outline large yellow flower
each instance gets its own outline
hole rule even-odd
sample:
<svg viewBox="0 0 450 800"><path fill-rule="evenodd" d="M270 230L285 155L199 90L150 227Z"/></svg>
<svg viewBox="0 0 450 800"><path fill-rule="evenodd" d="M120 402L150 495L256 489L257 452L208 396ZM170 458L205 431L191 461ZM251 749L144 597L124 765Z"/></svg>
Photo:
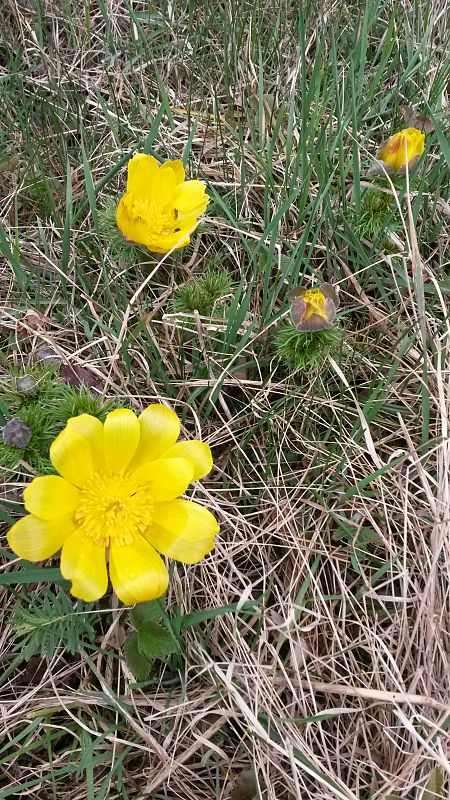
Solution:
<svg viewBox="0 0 450 800"><path fill-rule="evenodd" d="M128 164L127 190L118 203L116 214L117 225L124 236L134 242L144 245L153 252L163 253L186 246L190 240L189 232L197 225L198 219L206 210L209 200L204 184L198 180L185 180L185 171L181 160L167 161L160 166L154 157L141 153L136 153Z"/></svg>
<svg viewBox="0 0 450 800"><path fill-rule="evenodd" d="M175 413L162 405L150 405L138 418L131 410L118 409L108 414L104 424L87 414L72 418L50 446L50 459L59 474L35 478L24 491L25 508L29 512L12 527L7 536L10 547L19 557L33 561L45 560L61 549L61 573L72 582L71 594L88 602L96 600L106 592L108 584L107 560L112 584L120 600L127 605L159 598L168 585L168 571L159 553L185 563L199 562L214 546L214 537L219 529L215 517L200 504L179 498L186 490L190 482L205 476L213 468L210 448L199 440L177 442L181 424Z"/></svg>
<svg viewBox="0 0 450 800"><path fill-rule="evenodd" d="M421 131L413 127L409 127L398 132L392 136L382 145L377 154L377 158L381 161L385 168L389 172L405 172L407 164L410 171L413 168L420 156L424 151L425 136Z"/></svg>

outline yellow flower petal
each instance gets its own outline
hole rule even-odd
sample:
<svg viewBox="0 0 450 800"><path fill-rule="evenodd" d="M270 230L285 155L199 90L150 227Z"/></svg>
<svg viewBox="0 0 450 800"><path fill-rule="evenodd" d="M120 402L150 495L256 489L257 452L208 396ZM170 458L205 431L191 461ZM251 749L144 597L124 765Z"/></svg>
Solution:
<svg viewBox="0 0 450 800"><path fill-rule="evenodd" d="M149 484L148 490L154 503L174 499L178 497L185 492L192 480L193 472L193 468L189 461L183 458L173 458L169 459L163 458L144 464L131 474L131 479L138 486L145 484Z"/></svg>
<svg viewBox="0 0 450 800"><path fill-rule="evenodd" d="M164 555L187 564L198 562L209 552L214 548L214 536L219 532L219 526L216 519L207 509L195 502L183 500L174 500L155 505L153 521L145 535L149 542L160 552Z"/></svg>
<svg viewBox="0 0 450 800"><path fill-rule="evenodd" d="M126 470L138 447L140 435L140 426L137 418L133 411L126 409L116 409L107 415L104 425L104 450L105 466L108 471L118 472Z"/></svg>
<svg viewBox="0 0 450 800"><path fill-rule="evenodd" d="M205 185L201 181L195 180L189 180L178 186L174 198L174 206L178 213L177 217L178 221L183 220L187 217L199 217L204 213L210 201L209 197L206 193Z"/></svg>
<svg viewBox="0 0 450 800"><path fill-rule="evenodd" d="M402 130L391 136L378 152L378 158L395 171L405 170L406 164L410 165L414 161L423 153L424 149L425 136L422 132L415 128L410 127Z"/></svg>
<svg viewBox="0 0 450 800"><path fill-rule="evenodd" d="M24 502L26 510L35 516L42 520L50 520L68 516L72 514L76 510L80 495L79 490L60 476L52 475L36 478L24 489Z"/></svg>
<svg viewBox="0 0 450 800"><path fill-rule="evenodd" d="M160 168L161 172L170 169L174 173L175 177L176 185L183 183L185 179L185 171L183 163L181 160L168 160L162 164Z"/></svg>
<svg viewBox="0 0 450 800"><path fill-rule="evenodd" d="M158 172L158 162L154 157L143 153L135 153L128 163L127 186L127 192L134 193L144 197L149 195L149 188L155 180Z"/></svg>
<svg viewBox="0 0 450 800"><path fill-rule="evenodd" d="M130 605L159 598L166 590L168 583L168 573L164 563L160 557L149 543L139 536L132 545L116 545L112 541L110 551L110 575L112 584L119 599L126 605Z"/></svg>
<svg viewBox="0 0 450 800"><path fill-rule="evenodd" d="M163 208L172 203L175 193L177 184L176 173L173 169L163 169L159 167L155 180L150 188L151 195L151 199L158 202L159 206Z"/></svg>
<svg viewBox="0 0 450 800"><path fill-rule="evenodd" d="M97 471L104 468L103 449L103 425L101 421L92 415L86 414L82 414L75 417L70 418L67 423L67 428L72 431L86 438L89 444L92 459L95 471Z"/></svg>
<svg viewBox="0 0 450 800"><path fill-rule="evenodd" d="M180 432L180 422L176 414L171 410L165 406L160 404L151 404L139 415L140 435L139 446L130 468L132 471L142 464L153 460L159 457L176 442Z"/></svg>
<svg viewBox="0 0 450 800"><path fill-rule="evenodd" d="M75 525L71 516L50 520L41 520L31 515L27 515L14 524L7 534L8 544L18 557L31 561L38 561L45 560L57 552L74 529Z"/></svg>
<svg viewBox="0 0 450 800"><path fill-rule="evenodd" d="M130 196L126 194L119 201L116 211L116 222L119 229L124 236L131 241L146 246L151 230L147 221L135 213L134 214L130 200Z"/></svg>
<svg viewBox="0 0 450 800"><path fill-rule="evenodd" d="M213 464L211 449L206 443L196 440L184 441L178 442L172 447L164 453L164 458L182 458L187 460L192 465L193 471L193 475L191 480L196 481L206 476L211 471Z"/></svg>
<svg viewBox="0 0 450 800"><path fill-rule="evenodd" d="M151 213L148 219L142 215L145 211L132 203L132 198L127 194L120 199L116 212L116 218L117 226L125 237L131 241L143 245L153 252L166 253L173 248L179 249L189 244L190 238L189 232L195 229L197 222L196 217L186 217L180 222L173 217L173 221L169 230L165 232L159 232L154 229L152 222ZM169 210L168 214L174 213Z"/></svg>
<svg viewBox="0 0 450 800"><path fill-rule="evenodd" d="M164 240L158 240L154 239L147 245L151 252L156 253L164 254L174 249L177 250L187 246L190 242L190 235L185 235L180 239L180 232L177 236L173 235L170 238L165 236Z"/></svg>
<svg viewBox="0 0 450 800"><path fill-rule="evenodd" d="M67 426L56 438L50 446L50 459L55 469L68 481L78 487L82 487L90 478L94 471L94 464L90 447L89 442L85 436Z"/></svg>
<svg viewBox="0 0 450 800"><path fill-rule="evenodd" d="M99 599L106 593L108 585L106 562L105 547L97 545L87 536L82 534L82 528L77 528L63 543L60 566L63 577L72 582L70 592L76 597L86 602L92 602Z"/></svg>
<svg viewBox="0 0 450 800"><path fill-rule="evenodd" d="M152 252L166 253L174 248L176 250L188 245L190 241L190 236L197 226L197 219L194 217L185 217L177 230L172 233L163 235L158 235L151 233L147 240L146 245Z"/></svg>

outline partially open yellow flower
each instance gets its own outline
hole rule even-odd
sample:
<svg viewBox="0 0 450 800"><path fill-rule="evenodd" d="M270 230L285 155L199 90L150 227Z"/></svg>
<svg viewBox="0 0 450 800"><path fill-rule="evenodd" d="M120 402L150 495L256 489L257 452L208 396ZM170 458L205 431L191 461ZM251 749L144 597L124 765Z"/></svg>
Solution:
<svg viewBox="0 0 450 800"><path fill-rule="evenodd" d="M421 131L413 127L409 127L398 132L392 136L382 145L377 154L378 161L381 161L385 168L389 172L405 172L407 164L410 171L413 168L420 156L424 151L425 136Z"/></svg>
<svg viewBox="0 0 450 800"><path fill-rule="evenodd" d="M153 252L166 253L173 248L178 249L189 244L190 234L197 224L199 218L206 210L209 200L204 184L198 180L185 180L185 171L181 160L167 161L160 166L154 157L141 153L136 153L128 163L127 191L119 201L116 212L117 226L125 237L134 242L144 245Z"/></svg>
<svg viewBox="0 0 450 800"><path fill-rule="evenodd" d="M294 289L289 292L289 296L291 300L291 315L297 330L305 332L309 332L332 328L334 319L339 302L337 293L333 286L325 282L320 288L315 288L304 290L298 289Z"/></svg>
<svg viewBox="0 0 450 800"><path fill-rule="evenodd" d="M45 560L61 549L61 573L72 582L71 594L88 602L100 599L108 587L107 560L112 584L120 600L127 605L159 598L168 585L168 571L158 552L168 557L188 564L200 561L214 546L214 537L219 529L216 518L200 504L179 498L186 490L190 482L205 476L212 469L212 458L209 446L197 440L176 442L180 432L180 422L175 413L162 405L151 405L138 417L130 410L118 409L108 414L104 424L87 414L72 418L50 446L50 459L59 474L35 478L24 491L25 508L30 513L13 525L7 536L10 547L19 557L33 561Z"/></svg>

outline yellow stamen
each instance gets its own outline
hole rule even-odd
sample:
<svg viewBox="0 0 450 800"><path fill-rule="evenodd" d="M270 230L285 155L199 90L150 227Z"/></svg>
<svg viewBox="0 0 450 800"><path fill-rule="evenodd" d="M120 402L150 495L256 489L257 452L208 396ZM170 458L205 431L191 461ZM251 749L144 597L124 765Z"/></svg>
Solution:
<svg viewBox="0 0 450 800"><path fill-rule="evenodd" d="M154 233L158 235L162 234L166 235L172 232L174 228L174 214L167 213L157 202L144 200L134 196L129 206L129 210L131 214L145 221Z"/></svg>
<svg viewBox="0 0 450 800"><path fill-rule="evenodd" d="M307 320L314 314L326 319L325 310L325 301L327 300L320 289L308 289L303 292L302 296L308 306L302 320Z"/></svg>
<svg viewBox="0 0 450 800"><path fill-rule="evenodd" d="M79 506L74 517L76 523L83 527L83 532L97 544L108 546L112 539L116 545L129 545L148 528L151 522L153 513L153 504L148 485L137 486L128 474L116 473L97 472L81 490Z"/></svg>

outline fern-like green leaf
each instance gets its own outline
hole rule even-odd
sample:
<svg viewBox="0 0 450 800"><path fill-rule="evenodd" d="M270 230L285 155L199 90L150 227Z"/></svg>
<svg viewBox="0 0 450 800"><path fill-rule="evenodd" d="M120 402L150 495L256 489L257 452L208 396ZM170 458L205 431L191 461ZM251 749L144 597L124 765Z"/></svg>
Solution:
<svg viewBox="0 0 450 800"><path fill-rule="evenodd" d="M75 608L67 595L63 591L56 595L49 588L43 596L28 594L22 598L20 603L15 607L11 621L16 650L20 653L23 660L29 660L35 653L51 659L56 651L60 649L74 655L82 649L85 642L92 642L95 637L95 629L93 624L99 619L98 615L87 614L91 609L90 605L78 601ZM26 600L27 606L23 605Z"/></svg>

